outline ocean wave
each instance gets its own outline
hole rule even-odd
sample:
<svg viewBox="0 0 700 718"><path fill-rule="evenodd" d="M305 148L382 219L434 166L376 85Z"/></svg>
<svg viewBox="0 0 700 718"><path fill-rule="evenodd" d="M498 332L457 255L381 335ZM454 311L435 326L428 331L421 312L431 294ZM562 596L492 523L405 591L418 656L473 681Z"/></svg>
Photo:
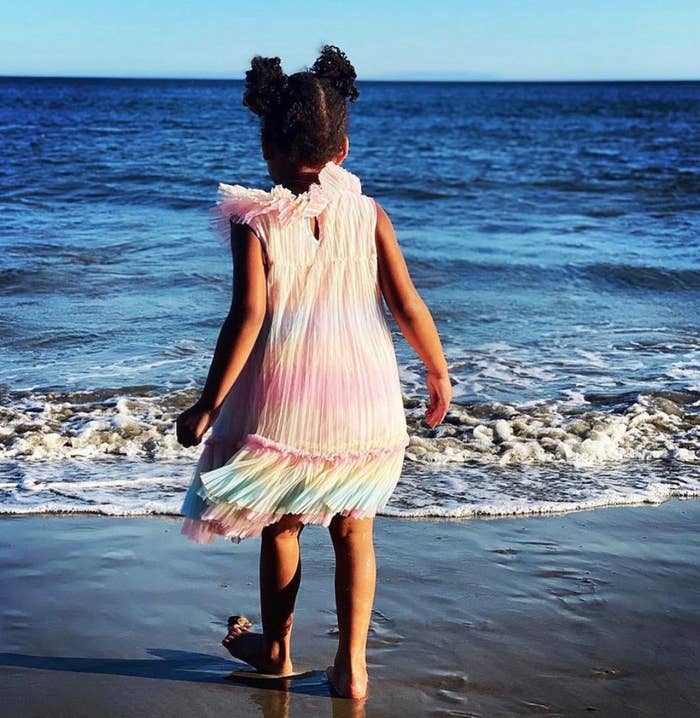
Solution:
<svg viewBox="0 0 700 718"><path fill-rule="evenodd" d="M616 287L662 291L685 290L695 290L700 289L700 269L655 267L651 266L639 266L624 264L598 263L582 267L580 271L583 276L596 283Z"/></svg>
<svg viewBox="0 0 700 718"><path fill-rule="evenodd" d="M621 290L643 290L652 292L693 291L700 289L700 269L607 262L551 264L547 266L530 262L478 261L468 260L457 257L434 256L429 259L411 257L411 266L424 286L442 286L460 281L507 282L509 287L553 285L576 282L580 285L589 284L592 289Z"/></svg>
<svg viewBox="0 0 700 718"><path fill-rule="evenodd" d="M569 401L523 405L453 401L443 424L433 429L424 424L425 401L404 395L410 442L406 449L402 478L384 514L389 516L459 518L554 513L614 505L659 502L675 497L700 496L700 393L679 391L613 395L584 394ZM202 445L183 449L176 441L174 423L178 414L196 398L194 389L164 393L151 385L77 392L2 391L0 417L0 514L87 512L114 516L177 515Z"/></svg>
<svg viewBox="0 0 700 718"><path fill-rule="evenodd" d="M585 403L552 401L526 406L498 403L453 402L442 425L434 429L424 424L425 400L403 395L410 438L405 459L420 464L462 464L473 462L500 465L517 465L558 463L576 466L594 466L610 462L664 460L686 463L700 462L696 447L700 444L700 394L676 391L621 395L617 397L590 395L583 398ZM156 462L189 458L197 454L196 446L186 449L177 444L174 419L196 396L192 389L159 394L154 388L118 388L81 392L5 392L0 413L0 459L18 459L47 462L79 458L84 459L120 456Z"/></svg>

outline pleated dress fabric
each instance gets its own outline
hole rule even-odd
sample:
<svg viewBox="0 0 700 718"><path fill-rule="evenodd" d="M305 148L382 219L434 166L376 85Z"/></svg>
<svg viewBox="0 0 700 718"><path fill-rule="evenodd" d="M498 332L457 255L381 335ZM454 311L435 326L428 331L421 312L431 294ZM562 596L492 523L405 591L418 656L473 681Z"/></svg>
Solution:
<svg viewBox="0 0 700 718"><path fill-rule="evenodd" d="M219 201L213 209L215 229L229 238L231 222L248 224L262 245L267 283L267 310L261 331L245 365L225 399L198 460L182 508L184 533L195 541L209 543L218 535L236 541L260 534L263 528L286 514L298 514L302 523L328 525L335 514L360 518L371 517L385 506L399 480L408 436L397 361L380 291L375 240L376 206L373 199L363 194L358 176L329 161L306 193L296 195L280 184L269 191L219 184ZM313 235L311 217L318 219L319 239Z"/></svg>

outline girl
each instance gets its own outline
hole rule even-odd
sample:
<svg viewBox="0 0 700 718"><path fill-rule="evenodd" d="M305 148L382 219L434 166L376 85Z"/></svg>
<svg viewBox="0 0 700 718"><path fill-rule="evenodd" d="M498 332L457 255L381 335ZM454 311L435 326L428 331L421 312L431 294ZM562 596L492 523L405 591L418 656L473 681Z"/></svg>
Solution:
<svg viewBox="0 0 700 718"><path fill-rule="evenodd" d="M210 426L212 435L206 441L183 506L183 532L198 541L211 541L216 534L236 541L261 534L260 579L262 634L252 633L246 618L232 615L223 643L232 655L264 673L285 676L293 671L290 643L294 606L301 574L299 538L305 523L328 526L336 557L335 587L340 646L327 676L338 695L360 699L367 693L366 642L375 587L373 517L387 502L399 478L408 437L396 358L382 303L382 296L405 337L425 364L429 398L425 421L433 428L444 419L451 397L451 386L440 340L430 313L414 287L389 218L377 203L362 193L359 178L340 166L348 153L346 100L357 100L356 72L342 50L326 45L310 70L286 76L278 58L255 57L247 74L243 103L261 118L262 152L275 186L268 191L221 184L214 224L230 238L233 260L233 299L221 330L201 398L177 418L177 440L185 446L197 445Z"/></svg>

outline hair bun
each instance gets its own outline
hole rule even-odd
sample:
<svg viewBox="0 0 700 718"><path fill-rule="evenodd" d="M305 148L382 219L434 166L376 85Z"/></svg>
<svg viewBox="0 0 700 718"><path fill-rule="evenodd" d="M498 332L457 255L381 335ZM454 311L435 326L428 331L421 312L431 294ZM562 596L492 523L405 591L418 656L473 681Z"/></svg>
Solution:
<svg viewBox="0 0 700 718"><path fill-rule="evenodd" d="M270 113L274 108L280 104L287 82L287 77L281 68L281 61L279 57L266 58L258 55L251 60L251 69L246 72L245 83L245 92L243 98L243 104L256 114L262 116Z"/></svg>
<svg viewBox="0 0 700 718"><path fill-rule="evenodd" d="M319 77L329 80L342 97L354 101L360 96L355 84L356 72L352 64L344 53L337 46L326 45L321 48L321 53L310 70Z"/></svg>

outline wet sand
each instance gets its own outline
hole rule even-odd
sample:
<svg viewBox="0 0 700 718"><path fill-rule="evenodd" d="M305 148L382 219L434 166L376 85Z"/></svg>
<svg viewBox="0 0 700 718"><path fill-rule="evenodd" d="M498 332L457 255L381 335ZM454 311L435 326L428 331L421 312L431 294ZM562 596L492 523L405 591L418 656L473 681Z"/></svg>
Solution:
<svg viewBox="0 0 700 718"><path fill-rule="evenodd" d="M179 520L82 516L3 517L0 521L0 700L3 716L100 716L305 716L585 716L696 716L700 696L700 501L673 500L662 505L601 509L556 516L455 522L376 519L376 541L379 578L369 645L371 692L365 704L332 698L322 670L332 661L337 636L332 589L332 553L326 530L309 526L302 535L303 571L294 632L295 667L309 674L291 681L246 684L225 679L229 672L244 666L231 659L220 644L227 615L235 611L259 619L257 588L258 540L197 546L179 535Z"/></svg>

